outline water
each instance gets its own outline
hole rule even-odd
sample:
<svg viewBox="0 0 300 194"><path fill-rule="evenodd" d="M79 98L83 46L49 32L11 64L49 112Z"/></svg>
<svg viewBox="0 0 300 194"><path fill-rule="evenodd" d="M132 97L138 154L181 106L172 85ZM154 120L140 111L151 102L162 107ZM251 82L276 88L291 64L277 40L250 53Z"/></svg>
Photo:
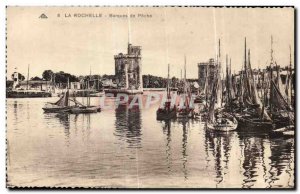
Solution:
<svg viewBox="0 0 300 194"><path fill-rule="evenodd" d="M164 187L171 188L175 187L204 188L285 188L294 187L294 138L271 138L266 134L248 134L239 132L223 133L212 133L204 129L204 123L198 120L162 122L156 120L155 112L159 104L143 109L133 108L129 110L125 105L115 110L105 110L100 113L75 115L50 113L44 114L42 108L47 101L55 102L56 98L48 98L46 99L7 99L7 142L8 184L18 186L67 186L88 187L93 186L114 188L119 187L159 188ZM92 104L99 104L99 98L91 98ZM109 102L114 103L115 98L110 98Z"/></svg>

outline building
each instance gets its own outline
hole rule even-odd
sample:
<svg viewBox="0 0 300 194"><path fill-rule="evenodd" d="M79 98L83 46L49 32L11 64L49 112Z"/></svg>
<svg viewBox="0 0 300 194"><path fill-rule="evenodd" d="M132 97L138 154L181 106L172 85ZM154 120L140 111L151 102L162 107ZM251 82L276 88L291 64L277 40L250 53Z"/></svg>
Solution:
<svg viewBox="0 0 300 194"><path fill-rule="evenodd" d="M216 66L215 62L213 58L210 58L208 62L204 62L198 63L198 82L201 89L203 89L205 84L205 82L207 71L208 71L209 78L208 82L210 83L212 82L214 77L215 67Z"/></svg>
<svg viewBox="0 0 300 194"><path fill-rule="evenodd" d="M15 88L15 89L22 90L28 90L45 91L51 91L53 87L53 85L51 81L41 80L30 80L26 81L19 81Z"/></svg>
<svg viewBox="0 0 300 194"><path fill-rule="evenodd" d="M70 82L69 85L70 90L71 89L78 90L82 89L81 84L80 82Z"/></svg>
<svg viewBox="0 0 300 194"><path fill-rule="evenodd" d="M133 46L130 44L128 44L127 54L120 53L120 54L114 56L115 62L115 76L118 89L135 90L137 90L142 91L143 89L142 72L141 74L142 67L141 60L141 47L139 46Z"/></svg>

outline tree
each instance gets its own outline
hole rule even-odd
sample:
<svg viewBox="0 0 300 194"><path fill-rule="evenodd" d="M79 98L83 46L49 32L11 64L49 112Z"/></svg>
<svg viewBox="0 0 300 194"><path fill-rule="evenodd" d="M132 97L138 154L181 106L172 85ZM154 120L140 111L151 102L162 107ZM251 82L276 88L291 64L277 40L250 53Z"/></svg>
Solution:
<svg viewBox="0 0 300 194"><path fill-rule="evenodd" d="M24 81L25 80L25 76L20 73L18 73L18 80L20 81ZM11 76L11 77L14 81L14 72Z"/></svg>
<svg viewBox="0 0 300 194"><path fill-rule="evenodd" d="M68 73L66 73L62 71L61 71L57 73L55 73L55 82L58 83L67 83L69 78L69 82L75 82L79 81L78 77L77 77L74 75L72 75Z"/></svg>
<svg viewBox="0 0 300 194"><path fill-rule="evenodd" d="M42 75L43 79L49 81L50 81L53 75L54 74L52 70L45 70Z"/></svg>

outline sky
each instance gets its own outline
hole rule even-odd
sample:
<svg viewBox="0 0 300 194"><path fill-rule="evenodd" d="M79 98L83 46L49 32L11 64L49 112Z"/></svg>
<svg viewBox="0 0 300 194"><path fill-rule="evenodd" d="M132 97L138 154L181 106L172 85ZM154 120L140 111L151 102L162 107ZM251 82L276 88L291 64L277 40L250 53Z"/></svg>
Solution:
<svg viewBox="0 0 300 194"><path fill-rule="evenodd" d="M290 54L289 46L291 46L293 65L294 41L294 8L212 8L190 7L50 7L7 7L7 74L8 80L15 69L27 77L28 64L30 67L29 77L41 76L44 70L63 71L76 75L88 75L91 69L92 74L114 74L114 55L126 52L128 42L134 45L142 47L142 74L150 74L165 77L167 76L167 63L171 66L170 75L180 77L180 72L184 65L184 56L186 56L187 78L198 78L198 72L197 62L205 62L216 56L218 39L221 38L221 56L222 66L225 70L225 56L228 55L232 62L232 72L241 70L244 58L244 38L247 37L247 46L251 51L251 62L253 68L264 67L270 63L271 35L273 38L274 58L279 65L288 66ZM44 13L48 19L39 18ZM135 15L135 17L120 17L126 15ZM111 14L120 16L118 17L110 17ZM83 17L89 13L91 17Z"/></svg>

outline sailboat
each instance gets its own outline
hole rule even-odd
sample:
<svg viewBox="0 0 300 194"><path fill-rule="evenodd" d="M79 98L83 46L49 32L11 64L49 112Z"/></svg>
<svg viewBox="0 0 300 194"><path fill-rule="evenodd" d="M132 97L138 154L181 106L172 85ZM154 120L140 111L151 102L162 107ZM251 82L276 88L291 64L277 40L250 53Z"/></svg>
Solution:
<svg viewBox="0 0 300 194"><path fill-rule="evenodd" d="M208 129L216 131L221 131L223 132L232 131L236 129L238 125L238 122L235 117L228 113L224 112L224 107L222 107L222 91L221 70L221 64L218 59L220 58L220 50L217 59L216 68L216 72L213 81L213 85L209 107L208 119L206 125ZM220 45L220 40L219 42L219 47Z"/></svg>
<svg viewBox="0 0 300 194"><path fill-rule="evenodd" d="M184 72L183 89L183 96L182 94L183 100L183 104L180 104L177 113L177 118L195 118L196 116L194 109L195 108L190 106L191 97L192 99L190 90L188 90L188 87L186 79L186 58L185 56Z"/></svg>
<svg viewBox="0 0 300 194"><path fill-rule="evenodd" d="M279 71L279 67L275 61L276 67L276 71L277 75L276 79L273 79L273 72L272 67L271 65L270 72L270 108L270 114L273 120L275 127L274 133L280 133L284 135L294 135L295 124L294 119L295 121L294 114L294 109L291 103L292 103L292 89L291 84L292 72L291 57L291 53L290 56L289 74L287 75L286 86L285 90L280 89L283 87L282 84L280 75ZM271 61L273 59L272 55L271 57ZM272 49L271 52L272 54Z"/></svg>
<svg viewBox="0 0 300 194"><path fill-rule="evenodd" d="M72 107L71 105L70 107L69 94L69 90L65 91L58 101L54 103L48 102L47 103L42 109L44 110L44 112L50 113L65 112L69 112Z"/></svg>
<svg viewBox="0 0 300 194"><path fill-rule="evenodd" d="M257 87L255 83L254 84L254 79L250 61L250 50L248 50L248 59L247 61L246 42L246 37L245 40L245 50L244 71L242 76L243 80L241 82L243 85L243 89L242 93L243 95L241 100L240 105L241 112L236 112L235 116L238 121L241 130L270 130L273 128L273 123L271 118L267 112L265 106L265 101L262 103L258 96Z"/></svg>
<svg viewBox="0 0 300 194"><path fill-rule="evenodd" d="M215 107L216 103L217 93L218 88L220 88L218 85L218 81L216 80L214 84L211 99L209 109L209 115L208 120L206 124L207 128L211 130L227 132L228 131L232 131L236 129L238 125L238 122L235 117L222 111L222 109L218 109ZM217 99L217 100L221 100L222 99Z"/></svg>
<svg viewBox="0 0 300 194"><path fill-rule="evenodd" d="M278 133L287 136L294 136L295 127L294 118L294 112L290 107L288 103L287 103L277 87L273 80L271 82L271 89L272 101L273 105L272 116L274 123L276 129L272 132L274 133ZM274 110L276 106L276 111L274 111Z"/></svg>
<svg viewBox="0 0 300 194"><path fill-rule="evenodd" d="M90 104L90 100L89 85L89 81L88 79L88 83L87 86L88 88L87 93L88 91L87 96L87 105L83 105L83 104L78 102L77 100L76 102L75 96L73 101L75 102L76 106L75 106L70 109L70 113L74 114L89 113L96 113L101 111L101 107L99 106L91 106Z"/></svg>
<svg viewBox="0 0 300 194"><path fill-rule="evenodd" d="M169 82L170 82L169 75L170 68L168 63L168 71L167 88L167 97L166 102L165 102L163 107L159 108L156 112L157 120L167 120L171 119L176 118L177 108L176 110L176 105L173 106L175 107L171 107L171 98Z"/></svg>

